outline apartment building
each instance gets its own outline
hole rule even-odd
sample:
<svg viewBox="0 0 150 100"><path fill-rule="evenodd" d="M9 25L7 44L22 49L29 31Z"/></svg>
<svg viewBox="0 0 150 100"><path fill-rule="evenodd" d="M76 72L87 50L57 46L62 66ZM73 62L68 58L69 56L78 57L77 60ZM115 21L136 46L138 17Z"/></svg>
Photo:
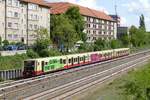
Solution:
<svg viewBox="0 0 150 100"><path fill-rule="evenodd" d="M52 7L51 12L51 14L55 14L58 15L66 12L68 8L72 7L70 6L75 6L79 7L80 11L80 13L84 18L86 25L85 23L85 27L84 31L87 35L88 39L87 38L87 42L92 43L99 38L103 39L104 40L109 40L116 39L117 27L116 21L114 20L108 15L103 12L88 8L89 7L85 7L78 5L66 2L57 2L55 3L50 3L48 4Z"/></svg>
<svg viewBox="0 0 150 100"><path fill-rule="evenodd" d="M114 19L116 21L117 25L117 27L120 27L121 21L121 20L120 16L116 15L111 15L109 16L113 18L111 19Z"/></svg>
<svg viewBox="0 0 150 100"><path fill-rule="evenodd" d="M48 5L47 5L45 1L41 0L0 0L0 25L0 30L2 30L0 34L3 40L5 39L11 42L17 42L21 41L27 44L33 44L36 38L36 34L35 30L37 30L41 28L46 28L50 33L50 18L49 9L50 9Z"/></svg>

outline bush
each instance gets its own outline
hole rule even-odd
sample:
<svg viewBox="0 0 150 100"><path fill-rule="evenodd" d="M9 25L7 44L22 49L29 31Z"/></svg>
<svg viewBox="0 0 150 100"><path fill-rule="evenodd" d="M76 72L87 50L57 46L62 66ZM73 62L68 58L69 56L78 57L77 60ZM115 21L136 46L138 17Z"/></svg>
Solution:
<svg viewBox="0 0 150 100"><path fill-rule="evenodd" d="M4 70L13 69L22 68L23 66L23 61L28 58L26 54L23 54L21 55L7 56L3 57L2 55L0 58L0 70Z"/></svg>
<svg viewBox="0 0 150 100"><path fill-rule="evenodd" d="M39 57L45 57L54 56L58 56L62 55L58 50L54 49L50 49L50 50L45 49L41 51L39 55L41 56Z"/></svg>
<svg viewBox="0 0 150 100"><path fill-rule="evenodd" d="M39 52L40 57L48 57L50 53L47 49L43 49L43 50Z"/></svg>
<svg viewBox="0 0 150 100"><path fill-rule="evenodd" d="M38 54L31 49L27 50L27 56L30 58L38 58L40 56Z"/></svg>
<svg viewBox="0 0 150 100"><path fill-rule="evenodd" d="M5 46L9 45L9 41L8 40L4 40L3 43L4 47Z"/></svg>
<svg viewBox="0 0 150 100"><path fill-rule="evenodd" d="M4 50L2 46L0 46L0 51L3 51Z"/></svg>
<svg viewBox="0 0 150 100"><path fill-rule="evenodd" d="M63 54L60 52L56 49L50 49L49 52L49 56L61 56Z"/></svg>

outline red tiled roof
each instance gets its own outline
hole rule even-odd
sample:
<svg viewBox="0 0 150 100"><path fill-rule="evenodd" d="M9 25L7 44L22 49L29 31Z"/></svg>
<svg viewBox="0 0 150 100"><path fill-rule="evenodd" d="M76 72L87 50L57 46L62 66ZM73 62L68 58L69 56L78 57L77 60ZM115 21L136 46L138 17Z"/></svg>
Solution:
<svg viewBox="0 0 150 100"><path fill-rule="evenodd" d="M47 4L49 3L47 3L43 0L19 0L21 1L31 3L37 4L42 6L49 7L49 8L51 7Z"/></svg>
<svg viewBox="0 0 150 100"><path fill-rule="evenodd" d="M55 3L49 3L49 5L52 9L51 10L51 14L61 14L66 12L69 7L74 6L78 6L80 10L80 13L85 16L89 16L98 18L106 20L114 21L110 16L105 13L101 11L96 10L88 8L89 7L85 7L78 5L66 2L57 2Z"/></svg>

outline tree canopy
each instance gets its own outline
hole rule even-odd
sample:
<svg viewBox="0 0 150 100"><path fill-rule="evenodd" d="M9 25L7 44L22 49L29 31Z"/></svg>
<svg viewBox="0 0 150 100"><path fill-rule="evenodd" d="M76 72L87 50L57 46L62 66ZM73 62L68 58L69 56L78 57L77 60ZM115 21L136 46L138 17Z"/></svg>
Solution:
<svg viewBox="0 0 150 100"><path fill-rule="evenodd" d="M63 50L68 51L68 49L69 49L73 48L74 44L78 41L81 40L85 42L87 38L85 33L83 32L84 28L84 24L85 24L83 16L80 14L79 9L79 8L74 6L72 7L71 7L67 10L65 14L56 15L52 15L51 18L51 38L54 43L62 52Z"/></svg>
<svg viewBox="0 0 150 100"><path fill-rule="evenodd" d="M73 25L71 24L71 20L66 17L66 16L62 14L63 15L56 16L58 15L54 15L50 18L53 18L50 20L53 20L51 24L51 37L53 41L57 46L59 48L63 47L62 46L67 49L68 49L74 46L74 45L78 40L78 36L75 30Z"/></svg>
<svg viewBox="0 0 150 100"><path fill-rule="evenodd" d="M85 41L86 40L86 36L83 32L85 25L84 17L80 14L79 7L73 6L71 7L67 10L65 14L71 21L71 22L79 36L80 40Z"/></svg>
<svg viewBox="0 0 150 100"><path fill-rule="evenodd" d="M145 23L145 19L143 14L141 14L139 24L140 22L140 24L139 28L145 31L146 31Z"/></svg>

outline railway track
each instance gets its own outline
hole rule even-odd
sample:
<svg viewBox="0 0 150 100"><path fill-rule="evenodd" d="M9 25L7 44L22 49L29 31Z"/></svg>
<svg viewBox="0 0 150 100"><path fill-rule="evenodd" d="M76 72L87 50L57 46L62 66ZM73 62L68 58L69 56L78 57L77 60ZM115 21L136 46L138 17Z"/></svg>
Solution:
<svg viewBox="0 0 150 100"><path fill-rule="evenodd" d="M78 68L70 69L68 71L60 72L52 73L49 75L43 75L35 77L24 79L19 80L15 81L10 81L2 82L0 85L0 90L14 86L15 88L15 86L24 84L28 83L33 82L34 79L34 81L49 77L60 75L65 73L72 72L78 70L84 69L88 67L99 65L106 63L107 63L119 60L129 57L136 56L134 55L145 53L150 51L150 50L145 50L147 51L137 53L127 56L118 58L111 60L98 63L94 64L89 65L91 66L84 67L86 66Z"/></svg>
<svg viewBox="0 0 150 100"><path fill-rule="evenodd" d="M119 62L122 64L126 62L127 61L131 61L129 60L139 58L144 55L149 55L149 53L150 51L144 51L146 52L136 53L138 54L133 54L129 56L115 59L115 60L108 61L95 64L81 67L73 69L62 71L50 74L51 75L45 75L33 78L26 79L17 81L7 84L3 85L5 87L0 88L0 99L9 99L14 100L27 97L47 90L52 89L54 88L70 82L73 81L78 80L75 78L71 78L73 79L69 81L67 80L66 82L66 75L70 76L75 74L79 74L78 79L79 78L80 79L84 77L89 76L91 74L91 75L95 73L101 72L108 69L112 68L116 66L115 64ZM87 75L82 75L77 72L79 71L83 71L87 72L90 71L94 73L87 74L89 73L85 74ZM113 65L113 64L115 65L109 68L105 67L108 66ZM94 67L97 72L95 72L94 71ZM96 69L101 69L101 71ZM59 80L61 81L58 81Z"/></svg>
<svg viewBox="0 0 150 100"><path fill-rule="evenodd" d="M131 61L127 63L120 65L114 68L109 69L99 73L93 74L95 75L88 76L79 80L72 82L56 88L43 92L39 94L34 95L30 97L23 99L26 100L47 100L45 99L52 100L59 100L68 99L66 98L70 99L70 97L81 91L86 89L90 87L91 86L95 85L99 83L102 83L108 79L109 79L114 76L120 74L120 73L125 71L136 66L145 62L150 58L150 55L148 55L148 56L134 60L135 61Z"/></svg>

